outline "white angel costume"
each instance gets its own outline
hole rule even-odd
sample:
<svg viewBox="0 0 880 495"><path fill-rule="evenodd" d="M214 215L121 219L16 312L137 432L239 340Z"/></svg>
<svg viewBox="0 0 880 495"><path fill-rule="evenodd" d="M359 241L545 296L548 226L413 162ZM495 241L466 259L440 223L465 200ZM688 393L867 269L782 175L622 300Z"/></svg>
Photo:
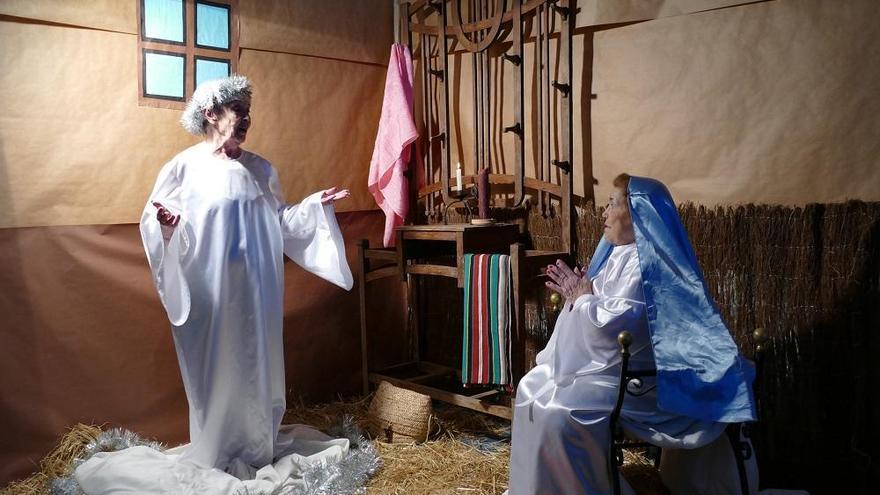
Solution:
<svg viewBox="0 0 880 495"><path fill-rule="evenodd" d="M141 220L141 232L154 281L169 318L189 406L190 444L162 453L141 446L92 457L79 467L74 476L87 493L296 493L297 477L308 463L341 457L348 449L348 439L333 439L307 427L280 427L285 408L283 333L283 253L309 271L349 291L354 282L345 257L344 245L332 204L323 205L317 192L296 205L285 205L275 169L265 159L244 150L237 160L216 158L203 143L183 151L162 168ZM154 200L182 217L172 233L158 224Z"/></svg>
<svg viewBox="0 0 880 495"><path fill-rule="evenodd" d="M580 296L572 305L566 303L558 318L553 334L546 347L537 356L537 364L518 384L513 421L509 491L511 495L542 494L566 495L571 494L607 495L613 492L607 464L610 453L610 435L609 418L616 399L620 372L620 352L617 337L620 331L627 330L632 334L630 369L649 369L655 366L636 244L614 247L605 264L592 281L593 293ZM723 434L726 423L700 420L658 409L655 390L639 397L627 396L619 420L627 433L656 445L704 453L677 458L671 451L663 456L664 479L675 493L739 494L740 488L732 452ZM631 493L631 488L621 479L622 493ZM714 473L711 478L693 480L694 476L706 476L707 472ZM653 379L646 379L646 387L654 386ZM712 458L718 448L727 450Z"/></svg>

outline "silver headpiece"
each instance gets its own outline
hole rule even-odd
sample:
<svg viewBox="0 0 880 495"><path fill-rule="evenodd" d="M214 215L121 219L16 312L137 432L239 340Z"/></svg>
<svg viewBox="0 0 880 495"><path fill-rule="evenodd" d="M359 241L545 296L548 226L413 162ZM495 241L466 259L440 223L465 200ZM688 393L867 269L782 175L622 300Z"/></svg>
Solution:
<svg viewBox="0 0 880 495"><path fill-rule="evenodd" d="M182 114L180 121L181 125L190 133L197 136L206 135L204 110L215 108L236 100L250 99L252 92L251 83L245 76L234 74L228 77L204 82L197 87Z"/></svg>

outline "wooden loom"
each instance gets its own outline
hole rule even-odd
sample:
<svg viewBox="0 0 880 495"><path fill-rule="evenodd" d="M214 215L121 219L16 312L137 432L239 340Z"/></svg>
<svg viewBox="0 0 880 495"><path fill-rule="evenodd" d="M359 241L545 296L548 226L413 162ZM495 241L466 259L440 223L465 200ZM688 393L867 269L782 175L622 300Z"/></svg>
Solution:
<svg viewBox="0 0 880 495"><path fill-rule="evenodd" d="M463 253L510 253L515 317L511 328L513 387L527 370L525 347L525 300L528 286L536 283L541 268L561 257L569 260L573 252L572 159L572 35L576 10L574 0L402 0L399 4L401 42L410 46L418 77L416 113L421 115L421 136L410 163L411 217L397 232L397 249L371 249L367 241L359 242L359 264L363 389L366 394L370 383L385 381L429 395L436 399L507 418L511 418L510 396L492 388L445 387L437 383L460 381L460 370L420 359L418 341L420 316L417 277L438 276L456 279L458 288L463 287ZM411 361L383 370L372 370L368 363L366 285L373 280L396 275L407 285L407 303L413 315ZM487 225L451 222L450 205L467 201L472 195L452 187L452 155L473 169L462 177L463 187L475 184L479 171L486 170L495 209L540 209L543 216L559 215L561 249L548 251L531 249L526 225L500 222ZM467 95L461 88L470 89L473 121L465 124L460 113L450 117L450 98L458 104ZM464 84L463 64L470 58L469 84ZM531 92L523 90L527 74L531 82ZM460 335L460 327L448 330ZM421 149L422 160L415 159Z"/></svg>

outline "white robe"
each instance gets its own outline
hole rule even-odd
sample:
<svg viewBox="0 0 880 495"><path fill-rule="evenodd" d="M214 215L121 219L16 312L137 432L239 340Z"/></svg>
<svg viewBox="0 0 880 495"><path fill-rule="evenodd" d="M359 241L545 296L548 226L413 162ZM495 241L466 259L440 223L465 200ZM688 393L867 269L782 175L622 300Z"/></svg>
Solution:
<svg viewBox="0 0 880 495"><path fill-rule="evenodd" d="M203 143L184 150L162 168L141 220L141 233L157 290L169 317L189 406L190 444L162 456L139 447L109 455L99 454L78 468L75 476L87 493L108 493L129 488L139 493L186 493L196 485L215 493L239 493L244 486L253 493L270 493L294 482L284 479L297 474L307 462L328 456L337 458L348 450L348 440L332 440L316 431L302 428L279 430L286 407L282 326L283 310L283 252L305 269L349 291L353 284L333 206L320 204L321 193L314 193L298 205L285 205L274 168L265 159L244 150L236 161L213 157ZM167 240L156 218L155 200L182 218Z"/></svg>
<svg viewBox="0 0 880 495"><path fill-rule="evenodd" d="M632 335L630 369L654 369L654 359L646 317L637 249L635 244L615 247L603 268L592 281L593 293L581 296L572 304L566 302L547 346L536 357L536 366L518 383L512 431L509 491L511 495L542 494L575 494L606 495L612 492L608 471L610 439L609 417L617 396L620 368L619 331L628 330ZM685 449L723 449L726 436L721 435L726 425L721 423L709 423L657 410L655 390L639 397L627 396L619 420L629 434L660 446ZM671 451L663 456L664 478L674 493L739 494L739 481L729 444L711 465L705 463L707 455L676 457ZM696 465L711 473L719 466L724 475L711 477L709 489L688 475ZM621 479L622 494L631 493L630 487ZM645 379L646 387L654 386L654 379Z"/></svg>

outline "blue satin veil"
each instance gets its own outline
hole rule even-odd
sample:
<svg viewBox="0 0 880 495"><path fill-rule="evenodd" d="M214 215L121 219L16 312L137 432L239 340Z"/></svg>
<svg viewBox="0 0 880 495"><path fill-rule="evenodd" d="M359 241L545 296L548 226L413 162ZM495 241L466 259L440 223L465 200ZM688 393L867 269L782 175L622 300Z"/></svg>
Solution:
<svg viewBox="0 0 880 495"><path fill-rule="evenodd" d="M662 183L650 178L632 177L629 184L628 199L640 264L647 316L656 362L658 407L663 410L709 421L736 422L756 420L752 388L755 367L741 356L707 288L690 242L670 193ZM609 256L614 246L602 237L588 267L588 276L594 278Z"/></svg>

